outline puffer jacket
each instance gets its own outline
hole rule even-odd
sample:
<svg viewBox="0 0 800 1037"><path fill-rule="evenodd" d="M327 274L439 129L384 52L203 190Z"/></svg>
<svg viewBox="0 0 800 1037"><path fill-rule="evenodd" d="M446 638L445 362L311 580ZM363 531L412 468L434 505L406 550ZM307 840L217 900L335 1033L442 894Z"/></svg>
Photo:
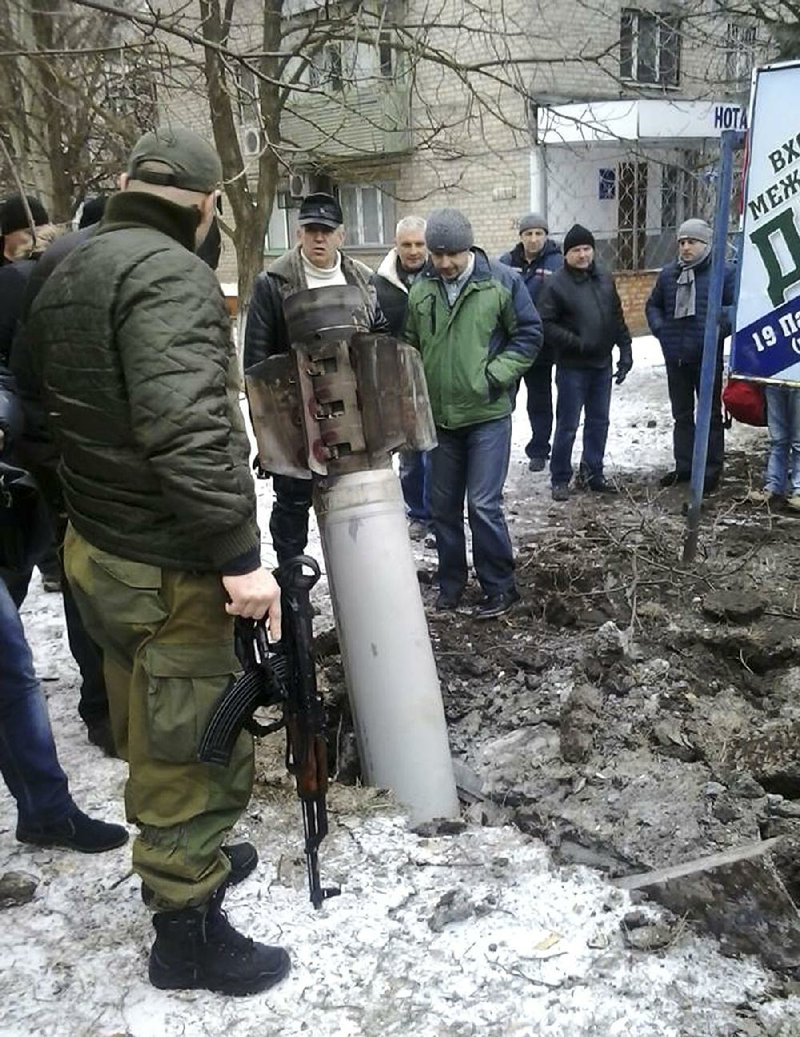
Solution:
<svg viewBox="0 0 800 1037"><path fill-rule="evenodd" d="M546 341L554 351L557 365L571 368L603 368L610 364L614 345L618 346L621 364L630 367L632 362L632 340L624 318L621 301L612 275L593 263L587 270L579 270L566 265L552 276L540 295L540 309Z"/></svg>
<svg viewBox="0 0 800 1037"><path fill-rule="evenodd" d="M498 263L491 262L482 250L474 248L474 269L451 309L442 280L429 262L409 293L408 315L404 339L421 351L434 421L443 428L454 429L503 417L511 413L512 403L510 392L535 359L542 342L541 321L523 281L515 271Z"/></svg>
<svg viewBox="0 0 800 1037"><path fill-rule="evenodd" d="M532 261L527 261L523 245L520 241L514 248L499 257L499 262L511 267L519 272L523 279L534 303L538 306L539 297L543 287L557 270L561 269L563 262L562 249L548 237L542 249ZM534 364L552 364L554 358L552 350L545 340Z"/></svg>
<svg viewBox="0 0 800 1037"><path fill-rule="evenodd" d="M291 346L284 314L283 301L289 295L307 288L299 254L300 245L277 259L269 268L258 276L255 282L247 318L243 359L245 371L269 356L287 352ZM364 264L341 253L341 269L347 283L356 286L363 296L367 319L371 332L388 332L388 324L379 306L375 289L370 282L372 270Z"/></svg>
<svg viewBox="0 0 800 1037"><path fill-rule="evenodd" d="M645 307L647 321L652 333L660 342L665 359L669 363L700 364L702 357L711 269L711 253L695 269L695 285L696 311L694 316L679 318L674 317L677 281L682 269L677 260L664 267L660 272ZM733 304L735 295L735 267L726 263L722 304L728 306ZM731 331L728 323L724 320L720 328L720 342Z"/></svg>
<svg viewBox="0 0 800 1037"><path fill-rule="evenodd" d="M259 565L259 535L255 520L255 494L248 464L248 443L238 401L239 380L229 321L218 282L206 264L193 253L197 212L147 193L127 191L111 197L98 232L64 258L41 289L32 308L26 329L61 452L60 472L68 515L77 531L97 548L137 561L180 570L246 573Z"/></svg>

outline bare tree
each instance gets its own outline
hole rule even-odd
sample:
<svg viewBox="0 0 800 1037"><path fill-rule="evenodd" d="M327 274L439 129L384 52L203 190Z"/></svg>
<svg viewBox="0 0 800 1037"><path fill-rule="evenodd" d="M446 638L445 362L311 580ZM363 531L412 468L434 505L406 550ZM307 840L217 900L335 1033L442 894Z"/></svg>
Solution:
<svg viewBox="0 0 800 1037"><path fill-rule="evenodd" d="M381 179L388 151L399 168L413 152L417 160L414 184L400 178L404 198L444 197L469 181L470 165L490 164L501 180L535 140L539 113L551 104L580 98L590 80L594 97L669 96L678 64L669 65L670 41L680 37L685 47L681 78L693 96L712 96L724 80L724 13L711 11L707 0L686 0L655 16L661 64L650 79L630 75L636 56L625 52L624 5L591 0L425 0L168 0L156 8L129 0L34 0L0 0L0 71L11 68L10 84L0 75L0 102L23 113L10 130L11 151L33 184L52 178L52 196L62 199L86 178L71 171L82 155L112 154L111 145L95 150L72 144L67 115L80 110L76 124L113 125L70 85L80 82L70 62L94 60L105 73L110 53L127 66L145 67L157 92L160 115L211 129L222 163L230 217L225 224L236 249L240 302L245 306L262 265L264 240L280 183L293 172L310 170L334 182L357 168L365 178ZM729 8L789 10L795 2L727 0ZM148 125L153 109L137 104L118 117ZM244 125L256 127L257 148L242 152ZM81 29L71 36L65 26L80 11ZM101 170L123 157L117 150Z"/></svg>
<svg viewBox="0 0 800 1037"><path fill-rule="evenodd" d="M126 41L121 35L119 25L59 0L0 0L0 109L7 114L0 129L7 154L15 167L16 179L46 202L55 218L67 218L76 200L99 188L110 187L126 152L143 128L155 122L155 96L151 60L156 47L146 40ZM12 181L10 170L0 168L0 178L4 184Z"/></svg>

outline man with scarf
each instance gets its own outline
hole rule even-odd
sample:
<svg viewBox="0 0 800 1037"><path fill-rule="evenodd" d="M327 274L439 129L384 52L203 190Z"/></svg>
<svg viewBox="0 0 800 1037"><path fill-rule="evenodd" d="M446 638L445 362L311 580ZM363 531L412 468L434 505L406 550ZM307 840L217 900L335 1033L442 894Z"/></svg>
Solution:
<svg viewBox="0 0 800 1037"><path fill-rule="evenodd" d="M690 480L694 445L695 419L695 402L699 389L710 278L712 229L703 219L691 218L680 225L678 232L678 258L662 269L646 305L646 314L650 329L660 343L666 363L669 394L674 422L673 441L675 468L660 478L661 485L667 487ZM719 336L716 373L704 488L706 492L713 492L721 479L724 457L724 438L721 403L722 361L723 340L729 329L722 325ZM729 264L726 268L723 295L723 306L732 305L734 298L734 269Z"/></svg>

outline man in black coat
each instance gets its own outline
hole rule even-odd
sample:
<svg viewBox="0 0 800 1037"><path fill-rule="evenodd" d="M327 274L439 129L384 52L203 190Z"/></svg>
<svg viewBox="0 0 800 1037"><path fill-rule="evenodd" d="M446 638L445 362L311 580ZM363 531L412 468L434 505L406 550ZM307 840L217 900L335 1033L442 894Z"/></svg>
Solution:
<svg viewBox="0 0 800 1037"><path fill-rule="evenodd" d="M499 261L520 272L536 308L542 289L555 272L564 264L560 247L549 237L548 221L541 213L532 212L519 219L519 242L514 248L499 257ZM553 419L552 383L553 354L546 342L524 377L527 393L527 410L531 431L531 437L525 449L531 471L540 472L546 468L551 448L550 441Z"/></svg>
<svg viewBox="0 0 800 1037"><path fill-rule="evenodd" d="M699 396L705 327L712 263L712 228L703 219L693 218L682 223L677 234L678 257L662 269L645 307L648 325L662 347L667 373L669 395L674 422L673 443L675 467L660 479L661 486L667 487L690 481L694 446L696 400ZM718 339L715 378L704 489L711 493L719 483L724 461L724 431L721 401L724 338L730 329L723 322ZM735 294L735 273L733 265L726 265L723 289L722 306L732 305Z"/></svg>
<svg viewBox="0 0 800 1037"><path fill-rule="evenodd" d="M603 468L609 421L612 373L612 350L615 345L620 350L615 382L622 385L632 366L632 344L613 277L595 265L594 236L586 228L576 223L564 238L564 267L550 278L540 297L540 314L543 321L545 340L554 350L556 361L557 406L555 431L550 464L553 500L562 501L569 499L569 484L572 477L572 451L582 411L584 415L583 450L579 473L579 482L593 492L616 494L616 488L605 479Z"/></svg>
<svg viewBox="0 0 800 1037"><path fill-rule="evenodd" d="M344 240L343 214L337 198L321 192L308 195L301 203L299 214L298 245L278 259L256 279L247 319L244 349L244 371L273 355L288 352L291 346L284 311L284 300L301 291L349 284L358 288L363 300L364 316L372 332L387 332L388 324L379 306L370 268L340 251ZM306 547L313 486L312 480L273 473L274 500L270 520L270 531L279 564L302 553Z"/></svg>

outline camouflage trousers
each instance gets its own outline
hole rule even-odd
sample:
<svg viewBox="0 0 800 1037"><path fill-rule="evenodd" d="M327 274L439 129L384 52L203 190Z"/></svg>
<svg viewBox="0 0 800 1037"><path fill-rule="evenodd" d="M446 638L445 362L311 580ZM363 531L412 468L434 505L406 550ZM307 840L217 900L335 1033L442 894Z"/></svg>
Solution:
<svg viewBox="0 0 800 1037"><path fill-rule="evenodd" d="M254 773L252 736L243 732L237 740L229 767L200 763L197 758L198 744L216 701L240 668L233 649L233 619L224 610L225 597L219 574L185 572L132 561L95 548L69 526L65 540L65 571L88 632L102 649L112 728L119 755L129 763L125 793L126 819L140 828L132 849L134 869L155 895L153 906L156 910L177 909L204 903L229 874L229 862L220 849L225 835L250 801Z"/></svg>

